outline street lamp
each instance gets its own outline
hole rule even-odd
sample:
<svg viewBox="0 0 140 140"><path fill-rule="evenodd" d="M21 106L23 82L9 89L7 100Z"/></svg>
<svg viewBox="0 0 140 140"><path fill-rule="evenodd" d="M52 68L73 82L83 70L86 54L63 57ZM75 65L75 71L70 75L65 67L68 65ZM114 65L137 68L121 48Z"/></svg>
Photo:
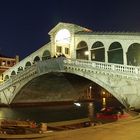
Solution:
<svg viewBox="0 0 140 140"><path fill-rule="evenodd" d="M89 87L90 90L89 95L90 100L92 96L91 97L92 93L92 86Z"/></svg>
<svg viewBox="0 0 140 140"><path fill-rule="evenodd" d="M102 92L103 96L102 100L103 106L104 108L106 105L106 99L105 95L106 95L105 91Z"/></svg>

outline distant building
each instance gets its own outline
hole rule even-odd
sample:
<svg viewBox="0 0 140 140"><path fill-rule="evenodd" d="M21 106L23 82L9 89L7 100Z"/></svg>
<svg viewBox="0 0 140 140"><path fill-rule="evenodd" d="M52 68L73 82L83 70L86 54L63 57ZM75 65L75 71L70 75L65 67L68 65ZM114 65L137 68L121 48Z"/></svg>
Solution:
<svg viewBox="0 0 140 140"><path fill-rule="evenodd" d="M3 80L3 72L5 71L16 64L17 63L19 62L19 57L17 54L15 58L11 57L8 57L0 54L0 84Z"/></svg>

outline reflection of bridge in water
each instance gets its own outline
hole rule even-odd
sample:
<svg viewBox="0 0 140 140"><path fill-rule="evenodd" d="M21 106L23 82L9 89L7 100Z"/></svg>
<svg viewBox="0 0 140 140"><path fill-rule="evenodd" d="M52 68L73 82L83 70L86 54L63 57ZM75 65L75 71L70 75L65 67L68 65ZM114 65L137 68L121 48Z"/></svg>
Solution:
<svg viewBox="0 0 140 140"><path fill-rule="evenodd" d="M42 76L48 73L54 72L65 73L69 73L83 77L88 79L94 82L104 88L120 101L121 103L127 107L131 107L140 108L140 88L139 84L140 80L140 69L138 66L140 62L139 56L140 48L139 34L119 33L102 33L92 32L91 30L72 24L63 23L59 23L56 27L52 29L49 33L51 37L51 43L47 44L21 61L16 65L10 69L3 73L4 83L0 87L0 97L2 103L10 104L18 94L29 83L34 79ZM49 59L54 56L65 55L65 57L61 57Z"/></svg>

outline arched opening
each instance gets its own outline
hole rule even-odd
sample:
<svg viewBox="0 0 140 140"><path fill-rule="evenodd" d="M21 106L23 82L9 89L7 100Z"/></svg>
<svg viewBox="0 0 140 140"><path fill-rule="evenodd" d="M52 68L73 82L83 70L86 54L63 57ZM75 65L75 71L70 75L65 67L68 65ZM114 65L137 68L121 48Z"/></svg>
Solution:
<svg viewBox="0 0 140 140"><path fill-rule="evenodd" d="M86 42L85 41L81 41L77 46L76 51L76 57L77 59L81 59L88 60L89 53L88 50L88 46Z"/></svg>
<svg viewBox="0 0 140 140"><path fill-rule="evenodd" d="M91 60L96 61L106 62L105 61L105 51L104 44L102 42L98 41L96 42L92 45L91 52Z"/></svg>
<svg viewBox="0 0 140 140"><path fill-rule="evenodd" d="M123 50L121 44L118 42L113 42L110 46L108 52L108 62L111 63L123 64Z"/></svg>
<svg viewBox="0 0 140 140"><path fill-rule="evenodd" d="M94 113L101 110L101 108L106 107L120 106L122 104L114 97L113 97L111 93L96 83L88 79L78 75L69 73L55 73L51 72L40 76L33 79L32 82L27 83L25 87L19 92L18 96L16 96L15 101L31 101L37 99L43 100L44 101L49 99L50 100L53 102L58 101L62 102L63 101L69 102L74 101L82 103L82 101L92 101L92 102L94 105ZM28 91L32 91L33 92L28 92ZM93 98L93 102L92 100Z"/></svg>
<svg viewBox="0 0 140 140"><path fill-rule="evenodd" d="M29 68L31 66L31 62L28 61L25 65L25 69Z"/></svg>
<svg viewBox="0 0 140 140"><path fill-rule="evenodd" d="M51 56L50 51L46 50L43 52L42 59L42 60L46 60L51 58Z"/></svg>
<svg viewBox="0 0 140 140"><path fill-rule="evenodd" d="M4 79L5 81L9 79L9 75L6 75Z"/></svg>
<svg viewBox="0 0 140 140"><path fill-rule="evenodd" d="M69 44L70 43L70 39L71 35L69 31L70 30L64 29L60 29L62 30L58 31L55 37L55 41L56 43Z"/></svg>
<svg viewBox="0 0 140 140"><path fill-rule="evenodd" d="M55 48L56 46L55 52L56 50L55 55L59 55L57 56L61 55L64 55L69 56L70 54L70 47L71 35L69 30L65 29L60 29L62 30L58 31L55 37Z"/></svg>
<svg viewBox="0 0 140 140"><path fill-rule="evenodd" d="M128 65L139 66L140 64L140 44L138 43L133 43L135 44L131 44L128 49L127 54L127 63Z"/></svg>
<svg viewBox="0 0 140 140"><path fill-rule="evenodd" d="M35 63L39 61L40 61L40 57L38 56L35 57L33 62Z"/></svg>
<svg viewBox="0 0 140 140"><path fill-rule="evenodd" d="M16 75L16 72L14 71L11 72L11 77Z"/></svg>
<svg viewBox="0 0 140 140"><path fill-rule="evenodd" d="M17 73L21 73L19 72L23 71L23 67L21 65L18 69Z"/></svg>

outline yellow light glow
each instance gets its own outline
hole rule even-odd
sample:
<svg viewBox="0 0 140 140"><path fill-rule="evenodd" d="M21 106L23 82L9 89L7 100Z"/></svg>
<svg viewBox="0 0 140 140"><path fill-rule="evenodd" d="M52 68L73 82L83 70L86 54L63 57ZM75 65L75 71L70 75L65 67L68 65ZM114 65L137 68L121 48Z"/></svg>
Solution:
<svg viewBox="0 0 140 140"><path fill-rule="evenodd" d="M106 106L106 98L103 98L103 106Z"/></svg>
<svg viewBox="0 0 140 140"><path fill-rule="evenodd" d="M105 92L103 92L103 95L105 95Z"/></svg>
<svg viewBox="0 0 140 140"><path fill-rule="evenodd" d="M89 51L85 51L85 55L89 55Z"/></svg>
<svg viewBox="0 0 140 140"><path fill-rule="evenodd" d="M56 44L57 43L70 44L70 37L71 37L70 33L67 29L63 29L61 30L56 34L55 39Z"/></svg>

